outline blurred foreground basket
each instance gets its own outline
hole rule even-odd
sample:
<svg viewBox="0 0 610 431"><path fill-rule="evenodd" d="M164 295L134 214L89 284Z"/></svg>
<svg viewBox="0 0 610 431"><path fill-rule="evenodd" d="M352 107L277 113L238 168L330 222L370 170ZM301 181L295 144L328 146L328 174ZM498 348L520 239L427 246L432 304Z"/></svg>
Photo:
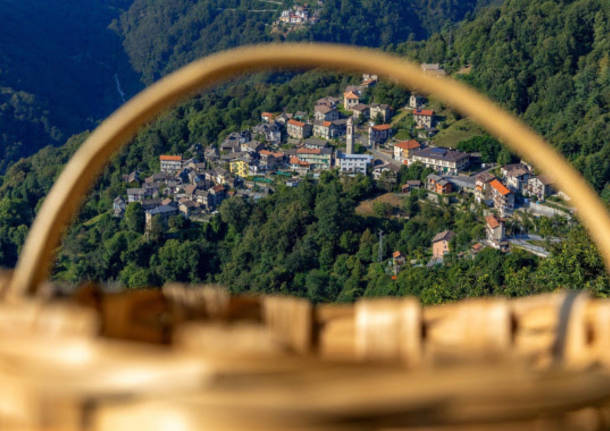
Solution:
<svg viewBox="0 0 610 431"><path fill-rule="evenodd" d="M519 122L467 88L449 80L425 76L416 66L388 55L347 47L310 44L246 48L213 56L182 69L136 97L101 125L77 152L47 197L31 230L14 274L0 273L0 430L64 430L68 431L179 430L431 430L464 429L525 430L610 430L610 302L569 291L513 300L499 298L477 299L423 308L415 298L362 300L352 305L314 305L302 299L285 297L231 296L220 287L168 285L161 290L139 290L111 293L96 285L85 285L68 297L57 295L46 279L64 228L77 210L82 197L112 154L129 140L154 115L191 92L248 71L280 67L315 67L325 65L346 70L365 69L434 96L473 118L556 181L579 209L579 216L592 235L606 261L610 265L610 218L600 201L579 175L552 148Z"/></svg>
<svg viewBox="0 0 610 431"><path fill-rule="evenodd" d="M110 295L89 284L69 299L56 299L43 304L32 301L0 306L0 429L29 430L277 430L494 429L568 429L597 430L610 428L610 300L591 299L585 294L565 292L518 299L474 299L452 304L422 308L413 298L361 300L354 305L313 305L299 298L282 297L230 296L221 287L169 285L158 291L139 290Z"/></svg>

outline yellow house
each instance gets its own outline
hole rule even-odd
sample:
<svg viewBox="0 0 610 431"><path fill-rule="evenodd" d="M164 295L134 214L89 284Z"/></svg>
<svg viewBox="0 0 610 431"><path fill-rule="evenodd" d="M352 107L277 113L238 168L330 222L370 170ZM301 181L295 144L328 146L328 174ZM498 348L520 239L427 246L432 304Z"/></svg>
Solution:
<svg viewBox="0 0 610 431"><path fill-rule="evenodd" d="M230 162L230 172L240 177L244 178L248 177L249 172L249 168L248 163L243 160L234 160Z"/></svg>

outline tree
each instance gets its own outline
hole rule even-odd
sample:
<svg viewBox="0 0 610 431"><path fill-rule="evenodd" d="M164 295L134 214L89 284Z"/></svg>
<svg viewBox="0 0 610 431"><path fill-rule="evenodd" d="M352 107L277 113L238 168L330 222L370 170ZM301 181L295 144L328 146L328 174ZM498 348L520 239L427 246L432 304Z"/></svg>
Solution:
<svg viewBox="0 0 610 431"><path fill-rule="evenodd" d="M144 210L142 206L139 202L132 202L127 205L124 216L124 221L127 228L133 232L142 233L144 232L145 224L145 215Z"/></svg>

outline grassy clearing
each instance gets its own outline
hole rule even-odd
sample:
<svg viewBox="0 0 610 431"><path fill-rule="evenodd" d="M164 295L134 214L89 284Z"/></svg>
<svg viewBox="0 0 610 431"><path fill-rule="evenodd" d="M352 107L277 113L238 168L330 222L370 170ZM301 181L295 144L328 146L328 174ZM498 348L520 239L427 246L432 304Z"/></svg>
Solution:
<svg viewBox="0 0 610 431"><path fill-rule="evenodd" d="M440 130L438 134L433 139L434 143L439 146L455 148L460 141L465 140L474 136L486 134L483 130L469 119L461 119L449 124L447 128Z"/></svg>
<svg viewBox="0 0 610 431"><path fill-rule="evenodd" d="M387 203L396 208L400 209L402 205L405 195L397 193L387 193L377 197L373 199L369 199L361 202L355 210L356 214L363 216L375 216L375 213L373 209L373 206L375 202Z"/></svg>

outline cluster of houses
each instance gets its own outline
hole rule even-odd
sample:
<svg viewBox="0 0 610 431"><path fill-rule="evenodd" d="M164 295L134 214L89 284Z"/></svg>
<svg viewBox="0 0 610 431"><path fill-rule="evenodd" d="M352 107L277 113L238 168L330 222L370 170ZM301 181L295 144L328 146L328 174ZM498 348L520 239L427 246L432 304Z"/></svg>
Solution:
<svg viewBox="0 0 610 431"><path fill-rule="evenodd" d="M476 176L475 181L475 198L477 202L485 204L496 209L501 217L504 217L511 214L515 207L515 196L520 195L533 198L539 201L543 201L549 196L555 193L551 181L546 177L542 175L536 175L528 164L522 163L505 165L501 169L501 178L498 178L489 172L484 172Z"/></svg>
<svg viewBox="0 0 610 431"><path fill-rule="evenodd" d="M276 24L281 23L292 26L298 26L311 24L315 24L319 19L319 9L311 10L308 5L295 5L288 9L283 10L280 15ZM319 2L318 2L319 6L323 5Z"/></svg>
<svg viewBox="0 0 610 431"><path fill-rule="evenodd" d="M493 215L488 215L485 219L486 224L485 228L486 238L480 242L475 243L470 250L470 256L474 256L486 247L494 248L506 252L509 250L509 244L505 235L504 222ZM429 267L442 263L446 255L452 251L452 241L456 235L452 230L445 230L437 234L432 238L431 243L432 256L426 265ZM394 276L398 274L402 268L406 263L406 257L398 250L392 253L391 263ZM460 253L461 256L467 253ZM416 264L416 261L411 262Z"/></svg>
<svg viewBox="0 0 610 431"><path fill-rule="evenodd" d="M139 202L144 209L147 230L151 228L153 217L158 216L161 223L167 223L170 217L180 214L186 217L191 217L215 210L226 197L233 192L228 190L235 186L235 178L223 168L209 169L206 164L193 159L184 159L178 155L161 155L159 159L160 163L160 171L141 180L139 173L135 171L123 177L124 182L129 186L126 191L126 199L121 196L115 198L113 205L114 216L121 217L124 213L128 203Z"/></svg>

